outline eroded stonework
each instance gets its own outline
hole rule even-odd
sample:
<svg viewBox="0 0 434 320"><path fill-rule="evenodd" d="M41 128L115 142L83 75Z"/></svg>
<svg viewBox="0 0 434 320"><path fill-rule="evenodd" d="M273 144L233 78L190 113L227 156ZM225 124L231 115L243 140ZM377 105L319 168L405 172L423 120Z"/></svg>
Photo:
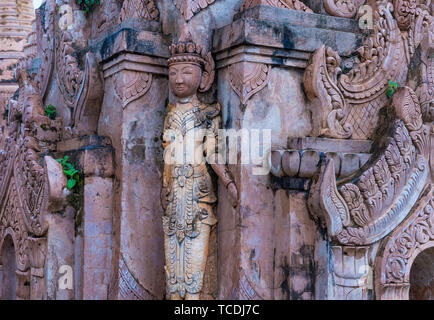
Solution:
<svg viewBox="0 0 434 320"><path fill-rule="evenodd" d="M403 299L431 297L429 275L434 243L433 179L434 175L433 79L434 27L432 1L426 0L104 0L87 14L75 0L47 0L34 12L28 0L4 0L0 5L0 174L0 299L101 299L138 300L161 299L309 300L314 299ZM200 131L190 146L183 143Z"/></svg>

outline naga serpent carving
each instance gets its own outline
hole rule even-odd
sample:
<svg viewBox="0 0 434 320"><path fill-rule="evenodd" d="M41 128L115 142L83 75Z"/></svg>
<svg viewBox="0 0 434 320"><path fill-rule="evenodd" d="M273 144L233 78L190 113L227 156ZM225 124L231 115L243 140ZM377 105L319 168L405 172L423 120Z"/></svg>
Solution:
<svg viewBox="0 0 434 320"><path fill-rule="evenodd" d="M312 136L320 136L334 138L370 139L377 125L379 114L379 110L390 103L390 99L385 94L390 81L396 82L403 86L406 79L410 59L426 33L432 24L431 16L425 6L418 1L411 0L416 4L408 10L402 9L409 1L396 1L392 2L378 1L378 9L374 13L374 24L372 34L357 51L360 59L347 74L343 74L340 68L341 60L340 56L330 48L322 46L313 54L304 74L303 83L307 96L311 102L312 119L313 125Z"/></svg>
<svg viewBox="0 0 434 320"><path fill-rule="evenodd" d="M428 161L430 146L429 138L430 126L423 124L420 106L416 94L409 87L402 87L393 95L393 104L395 113L397 117L392 129L392 133L376 158L370 161L357 173L338 183L335 177L333 159L327 159L323 162L320 175L311 188L309 202L312 212L321 217L327 226L330 237L341 244L364 245L371 244L384 237L403 221L415 203L427 180L429 169Z"/></svg>

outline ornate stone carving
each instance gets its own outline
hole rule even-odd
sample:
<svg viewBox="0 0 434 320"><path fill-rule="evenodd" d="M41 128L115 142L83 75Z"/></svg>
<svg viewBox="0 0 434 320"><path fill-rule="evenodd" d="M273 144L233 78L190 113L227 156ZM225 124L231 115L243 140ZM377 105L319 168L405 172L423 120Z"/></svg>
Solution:
<svg viewBox="0 0 434 320"><path fill-rule="evenodd" d="M259 63L243 62L233 64L229 67L230 79L230 85L240 98L243 105L245 105L250 97L264 88L268 83L271 66L264 64Z"/></svg>
<svg viewBox="0 0 434 320"><path fill-rule="evenodd" d="M57 43L55 56L57 81L58 87L68 107L73 108L83 77L83 70L80 70L77 60L75 56L75 51L72 46L73 39L71 34L67 31L59 31L56 40Z"/></svg>
<svg viewBox="0 0 434 320"><path fill-rule="evenodd" d="M121 256L119 263L119 269L118 273L119 283L119 298L125 300L152 300L154 297L146 291L146 289L142 287L133 276L125 262L123 257Z"/></svg>
<svg viewBox="0 0 434 320"><path fill-rule="evenodd" d="M358 9L364 4L366 0L324 0L324 7L328 14L339 17L348 18L354 18L358 12Z"/></svg>
<svg viewBox="0 0 434 320"><path fill-rule="evenodd" d="M263 298L256 292L254 288L250 283L243 269L238 273L238 281L236 281L226 300L263 300Z"/></svg>
<svg viewBox="0 0 434 320"><path fill-rule="evenodd" d="M59 139L60 121L51 119L45 116L38 87L20 65L16 71L16 75L19 85L19 92L18 101L14 100L9 104L8 128L1 142L0 171L2 175L0 181L0 246L7 235L11 235L16 250L17 272L19 283L17 289L17 297L28 300L30 293L30 274L28 267L32 268L31 274L41 278L45 277L44 265L46 254L46 245L43 236L47 230L46 214L57 209L59 205L53 205L50 201L54 199L60 202L64 201L67 194L64 191L66 184L66 179L59 163L49 156L41 157L40 152L47 153L53 151L53 143Z"/></svg>
<svg viewBox="0 0 434 320"><path fill-rule="evenodd" d="M394 124L392 135L375 160L370 161L363 171L350 178L349 183L345 180L336 185L333 160L328 158L323 165L318 179L311 188L309 201L312 211L319 215L326 224L330 236L343 244L350 244L363 245L370 244L384 237L400 223L406 216L415 202L424 185L428 175L429 128L422 124L420 108L415 94L408 86L398 89L393 98L393 103L398 120Z"/></svg>
<svg viewBox="0 0 434 320"><path fill-rule="evenodd" d="M383 244L379 255L376 260L376 268L378 276L376 287L377 293L379 299L408 299L408 291L410 283L410 269L415 258L423 250L434 246L434 192L433 185L429 184L421 194L420 199L407 220L388 237Z"/></svg>
<svg viewBox="0 0 434 320"><path fill-rule="evenodd" d="M171 55L168 61L169 69L169 82L172 91L179 101L174 105L169 104L164 126L163 146L165 147L163 182L163 187L161 197L163 207L165 211L163 218L167 296L171 299L198 299L202 290L205 269L208 253L209 240L211 228L216 222L213 211L213 207L217 200L209 171L211 167L228 189L233 205L237 205L238 193L230 173L224 164L211 163L209 168L205 159L200 160L187 158L179 159L176 155L180 151L177 143L181 140L187 143L193 142L192 148L186 152L196 154L196 139L197 130L206 130L202 140L206 138L206 159L210 159L214 154L212 147L216 145L217 130L220 126L219 105L208 105L200 103L196 95L197 91L207 91L212 84L214 76L214 64L210 53L204 54L199 46L189 40L182 40L170 47Z"/></svg>
<svg viewBox="0 0 434 320"><path fill-rule="evenodd" d="M119 74L115 75L115 91L118 96L121 100L123 109L125 109L127 105L133 101L138 99L147 93L152 83L152 74L143 72L133 71L126 71L121 75Z"/></svg>
<svg viewBox="0 0 434 320"><path fill-rule="evenodd" d="M431 17L422 5L418 5L411 19L400 19L399 10L394 10L391 2L380 6L375 13L374 32L357 51L361 60L346 74L342 74L340 68L341 60L338 54L329 48L321 47L313 54L303 77L303 82L306 93L311 102L312 120L313 126L312 135L337 138L370 139L377 124L379 110L387 105L389 100L385 94L389 81L397 82L403 84L406 78L409 63L415 49L419 44L431 21Z"/></svg>
<svg viewBox="0 0 434 320"><path fill-rule="evenodd" d="M54 31L55 25L55 18L57 6L54 0L47 0L45 4L45 15L43 20L40 16L37 20L38 24L37 40L38 46L38 52L42 53L38 71L35 78L35 81L39 89L41 97L44 98L52 73L54 65L54 59L55 37ZM39 9L39 15L42 13L41 9Z"/></svg>
<svg viewBox="0 0 434 320"><path fill-rule="evenodd" d="M97 129L98 123L104 91L104 86L102 73L100 69L99 64L94 54L90 52L87 52L85 58L85 68L81 85L76 97L72 114L73 126L73 132L79 136L97 133Z"/></svg>
<svg viewBox="0 0 434 320"><path fill-rule="evenodd" d="M333 284L332 296L328 298L335 300L363 300L367 299L368 293L368 288L373 288L373 273L368 261L369 247L337 246L332 246L333 266Z"/></svg>
<svg viewBox="0 0 434 320"><path fill-rule="evenodd" d="M195 15L202 10L206 9L207 7L215 2L215 0L174 0L176 6L181 12L186 21L188 21Z"/></svg>
<svg viewBox="0 0 434 320"><path fill-rule="evenodd" d="M71 114L72 119L70 125L72 125L74 134L80 136L88 134L96 133L98 120L104 91L103 86L103 79L100 68L95 56L92 52L87 52L84 58L84 71L79 67L80 63L77 52L73 47L73 36L67 31L62 31L58 28L57 33L56 66L58 87Z"/></svg>
<svg viewBox="0 0 434 320"><path fill-rule="evenodd" d="M258 5L268 5L276 7L284 8L301 11L312 13L314 12L299 0L245 0L242 6L240 11L243 11L251 7Z"/></svg>
<svg viewBox="0 0 434 320"><path fill-rule="evenodd" d="M151 20L158 21L159 19L159 10L155 4L154 0L124 0L119 18L121 22L126 20L129 18L139 18L147 20Z"/></svg>
<svg viewBox="0 0 434 320"><path fill-rule="evenodd" d="M423 116L423 120L426 122L434 122L434 24L432 24L430 29L421 43L421 63L419 69L421 80L420 84L416 91L420 102Z"/></svg>

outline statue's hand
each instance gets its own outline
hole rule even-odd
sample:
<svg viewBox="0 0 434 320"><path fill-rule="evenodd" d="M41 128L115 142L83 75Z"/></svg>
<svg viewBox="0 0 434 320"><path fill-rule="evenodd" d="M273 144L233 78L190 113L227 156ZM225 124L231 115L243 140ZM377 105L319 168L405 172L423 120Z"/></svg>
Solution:
<svg viewBox="0 0 434 320"><path fill-rule="evenodd" d="M236 186L234 182L231 182L227 187L228 192L230 197L231 203L231 204L234 208L237 207L238 203L238 191Z"/></svg>

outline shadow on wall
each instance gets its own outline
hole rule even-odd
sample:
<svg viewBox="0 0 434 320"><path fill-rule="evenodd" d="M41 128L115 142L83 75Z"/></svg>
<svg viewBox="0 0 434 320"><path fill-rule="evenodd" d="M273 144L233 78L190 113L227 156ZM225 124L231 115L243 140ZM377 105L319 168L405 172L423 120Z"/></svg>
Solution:
<svg viewBox="0 0 434 320"><path fill-rule="evenodd" d="M16 273L15 273L17 269L15 257L15 250L12 238L10 235L7 235L3 243L0 253L0 291L2 300L12 300L16 299L16 288L17 282Z"/></svg>
<svg viewBox="0 0 434 320"><path fill-rule="evenodd" d="M411 268L410 275L410 295L409 293L410 300L434 300L434 246L421 252L416 258Z"/></svg>

